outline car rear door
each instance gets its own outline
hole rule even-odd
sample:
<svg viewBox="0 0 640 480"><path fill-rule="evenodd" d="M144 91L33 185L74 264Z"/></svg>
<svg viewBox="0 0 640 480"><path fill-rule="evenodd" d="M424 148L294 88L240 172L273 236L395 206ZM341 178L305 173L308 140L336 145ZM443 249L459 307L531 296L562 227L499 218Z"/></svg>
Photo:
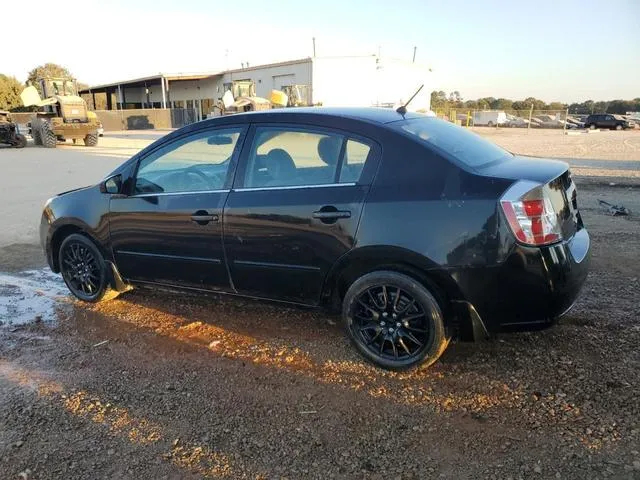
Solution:
<svg viewBox="0 0 640 480"><path fill-rule="evenodd" d="M130 195L113 196L110 205L110 233L113 252L120 273L128 280L209 289L231 290L222 241L222 215L235 169L236 159L246 131L245 126L226 126L198 130L167 143L140 159L135 177L131 181Z"/></svg>
<svg viewBox="0 0 640 480"><path fill-rule="evenodd" d="M323 128L272 124L253 126L243 152L235 182L224 210L224 244L234 288L241 294L309 304L318 304L324 278L335 261L354 246L358 224L364 201L375 172L380 153L377 143L345 132Z"/></svg>

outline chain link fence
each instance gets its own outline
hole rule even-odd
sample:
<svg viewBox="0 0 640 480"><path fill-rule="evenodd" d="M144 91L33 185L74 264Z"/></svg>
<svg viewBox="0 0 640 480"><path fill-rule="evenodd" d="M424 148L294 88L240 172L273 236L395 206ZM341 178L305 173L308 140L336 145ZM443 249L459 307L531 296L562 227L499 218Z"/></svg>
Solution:
<svg viewBox="0 0 640 480"><path fill-rule="evenodd" d="M480 110L459 108L445 110L433 109L436 116L464 127L475 128L510 128L533 129L554 129L562 131L584 128L584 121L587 115L570 115L567 110Z"/></svg>

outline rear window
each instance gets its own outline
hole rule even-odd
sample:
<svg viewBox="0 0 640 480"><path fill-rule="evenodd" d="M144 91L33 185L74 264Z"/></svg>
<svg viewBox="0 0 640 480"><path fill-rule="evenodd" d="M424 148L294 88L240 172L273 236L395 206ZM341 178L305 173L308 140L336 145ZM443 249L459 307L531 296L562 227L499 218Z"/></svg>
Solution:
<svg viewBox="0 0 640 480"><path fill-rule="evenodd" d="M445 121L430 117L417 118L389 124L393 128L408 134L428 146L436 147L468 166L476 168L512 156L510 152L466 129Z"/></svg>

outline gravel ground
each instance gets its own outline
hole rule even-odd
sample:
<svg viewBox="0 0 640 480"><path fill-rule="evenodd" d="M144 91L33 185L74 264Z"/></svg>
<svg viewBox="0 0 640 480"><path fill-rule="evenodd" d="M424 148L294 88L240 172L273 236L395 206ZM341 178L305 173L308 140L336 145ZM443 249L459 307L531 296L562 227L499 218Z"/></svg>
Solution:
<svg viewBox="0 0 640 480"><path fill-rule="evenodd" d="M556 327L540 332L503 335L478 344L454 343L432 369L404 374L389 373L365 364L349 345L336 318L319 312L239 300L138 289L109 302L88 307L63 296L55 304L55 321L42 320L0 329L0 468L1 478L171 478L459 478L574 478L640 478L640 366L637 297L639 282L640 223L637 215L626 218L606 216L597 206L597 198L623 203L634 212L640 212L638 186L607 186L585 182L578 186L582 211L593 240L592 272L576 307ZM0 270L18 272L21 246L0 255ZM27 257L24 268L36 266L42 260Z"/></svg>

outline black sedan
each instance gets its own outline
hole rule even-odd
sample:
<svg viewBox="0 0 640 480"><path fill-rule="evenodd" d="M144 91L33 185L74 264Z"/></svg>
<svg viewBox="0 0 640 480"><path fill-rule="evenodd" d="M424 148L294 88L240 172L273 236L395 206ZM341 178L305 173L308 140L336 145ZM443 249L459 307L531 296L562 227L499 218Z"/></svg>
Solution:
<svg viewBox="0 0 640 480"><path fill-rule="evenodd" d="M97 185L61 194L46 203L39 232L51 270L61 273L69 289L79 299L96 303L109 291L123 291L134 285L168 286L340 309L349 338L364 357L389 370L435 363L452 337L470 339L503 330L545 327L571 308L587 275L590 241L577 206L576 189L565 162L518 157L462 128L431 117L385 109L299 108L240 114L203 121L171 133L138 153Z"/></svg>

